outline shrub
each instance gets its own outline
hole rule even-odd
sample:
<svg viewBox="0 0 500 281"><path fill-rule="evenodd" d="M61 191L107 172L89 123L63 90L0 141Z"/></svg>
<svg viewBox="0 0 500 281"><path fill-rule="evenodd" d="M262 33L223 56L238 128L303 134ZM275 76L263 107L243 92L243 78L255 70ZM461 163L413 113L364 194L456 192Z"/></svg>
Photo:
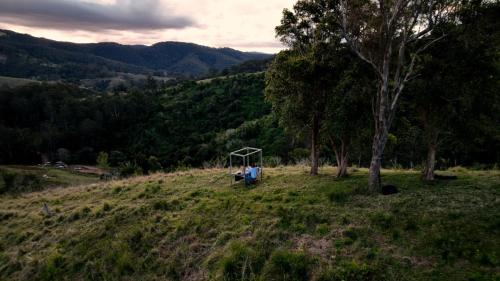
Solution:
<svg viewBox="0 0 500 281"><path fill-rule="evenodd" d="M122 164L126 161L126 157L125 154L120 151L111 151L109 155L109 164L114 167L118 166Z"/></svg>
<svg viewBox="0 0 500 281"><path fill-rule="evenodd" d="M315 231L317 235L323 236L329 233L330 229L329 230L329 225L325 223L321 223L323 224L318 224Z"/></svg>
<svg viewBox="0 0 500 281"><path fill-rule="evenodd" d="M4 170L0 170L0 173L3 179L4 184L3 188L0 189L0 194L3 193L9 192L14 190L15 188L16 174L12 173L9 172Z"/></svg>
<svg viewBox="0 0 500 281"><path fill-rule="evenodd" d="M352 240L353 241L357 240L358 236L357 230L353 228L349 228L343 232L343 236Z"/></svg>
<svg viewBox="0 0 500 281"><path fill-rule="evenodd" d="M148 159L148 164L150 173L151 172L156 172L161 170L162 168L162 166L160 162L157 157L153 156L150 156Z"/></svg>
<svg viewBox="0 0 500 281"><path fill-rule="evenodd" d="M329 194L328 192L328 198L329 198L331 202L342 203L348 202L347 201L349 197L349 193L345 190L341 189L334 189L336 190L332 190Z"/></svg>
<svg viewBox="0 0 500 281"><path fill-rule="evenodd" d="M136 162L126 162L124 163L123 163L120 169L120 176L124 177L128 177L138 175L142 175L142 168L138 166Z"/></svg>
<svg viewBox="0 0 500 281"><path fill-rule="evenodd" d="M264 162L264 166L273 168L282 165L282 161L281 157L275 156L267 156L269 157L264 157L263 162Z"/></svg>
<svg viewBox="0 0 500 281"><path fill-rule="evenodd" d="M290 158L294 160L297 163L301 162L304 159L309 159L310 155L310 150L305 148L294 148L289 154Z"/></svg>
<svg viewBox="0 0 500 281"><path fill-rule="evenodd" d="M354 262L352 262L339 267L329 269L325 272L319 276L318 281L343 281L347 280L352 281L366 281L385 280L382 275L381 271L371 268L366 265L359 265Z"/></svg>
<svg viewBox="0 0 500 281"><path fill-rule="evenodd" d="M220 156L215 158L214 158L211 160L203 162L202 166L203 166L204 169L213 169L211 168L221 169L227 166L227 160L225 156Z"/></svg>
<svg viewBox="0 0 500 281"><path fill-rule="evenodd" d="M102 168L107 168L109 167L108 158L108 154L105 152L100 152L97 157L96 161L98 166Z"/></svg>
<svg viewBox="0 0 500 281"><path fill-rule="evenodd" d="M292 281L309 280L310 278L310 272L313 265L313 260L307 256L303 253L294 253L282 250L277 250L272 254L270 258L266 264L264 271L264 280L288 280Z"/></svg>
<svg viewBox="0 0 500 281"><path fill-rule="evenodd" d="M394 223L393 216L389 214L385 213L378 213L374 215L372 215L370 219L373 224L381 228L386 230L392 228Z"/></svg>
<svg viewBox="0 0 500 281"><path fill-rule="evenodd" d="M108 203L104 203L103 207L103 211L107 212L111 210L112 208L110 204Z"/></svg>
<svg viewBox="0 0 500 281"><path fill-rule="evenodd" d="M52 253L47 259L46 263L42 266L41 273L41 279L44 280L61 280L64 263L64 258L58 253Z"/></svg>
<svg viewBox="0 0 500 281"><path fill-rule="evenodd" d="M169 210L169 205L166 201L162 200L161 200L159 201L158 201L153 204L153 208L156 210L162 210L166 211Z"/></svg>
<svg viewBox="0 0 500 281"><path fill-rule="evenodd" d="M240 242L232 242L229 246L228 254L222 258L219 264L219 268L220 274L223 280L255 280L261 271L266 258L256 250Z"/></svg>
<svg viewBox="0 0 500 281"><path fill-rule="evenodd" d="M33 174L27 174L23 176L21 182L20 187L22 190L23 191L36 191L41 189L40 179L37 175Z"/></svg>

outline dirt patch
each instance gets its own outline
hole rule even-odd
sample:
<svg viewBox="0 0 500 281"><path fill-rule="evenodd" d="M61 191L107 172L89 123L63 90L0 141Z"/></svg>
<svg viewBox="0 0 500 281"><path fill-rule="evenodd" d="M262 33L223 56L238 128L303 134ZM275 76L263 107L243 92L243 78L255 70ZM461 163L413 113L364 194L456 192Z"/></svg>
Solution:
<svg viewBox="0 0 500 281"><path fill-rule="evenodd" d="M73 166L75 167L71 167L71 169L79 173L85 174L96 175L101 175L107 173L107 171L103 169L97 167L89 166Z"/></svg>
<svg viewBox="0 0 500 281"><path fill-rule="evenodd" d="M328 258L328 253L331 247L331 240L326 238L316 238L310 235L305 234L298 237L294 239L294 243L297 249L301 250L316 256L320 256L324 258Z"/></svg>

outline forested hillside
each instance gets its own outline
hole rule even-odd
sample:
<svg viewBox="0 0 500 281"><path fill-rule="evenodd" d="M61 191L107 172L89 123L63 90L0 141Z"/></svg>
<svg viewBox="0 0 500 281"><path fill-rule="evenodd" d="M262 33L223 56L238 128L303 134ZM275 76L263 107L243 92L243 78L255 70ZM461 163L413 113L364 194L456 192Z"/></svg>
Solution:
<svg viewBox="0 0 500 281"><path fill-rule="evenodd" d="M73 163L94 163L98 152L103 151L116 155L124 155L120 159L140 162L150 156L158 156L165 168L174 168L178 165L187 165L196 166L225 154L228 148L251 143L273 147L284 138L283 131L279 129L270 114L270 107L263 99L263 74L248 74L222 79L214 79L207 83L186 82L171 88L163 89L156 88L145 91L120 92L103 94L80 89L76 87L62 84L34 84L14 89L3 89L0 93L0 140L1 146L0 163L39 163L43 154L50 159L58 159L64 154L64 160ZM272 155L277 151L269 149L268 153Z"/></svg>
<svg viewBox="0 0 500 281"><path fill-rule="evenodd" d="M13 89L5 88L0 91L0 164L34 164L42 162L42 156L52 160L61 160L71 163L94 163L99 152L109 153L111 165L118 165L128 162L136 163L147 172L149 156L157 157L163 168L172 169L181 166L199 167L206 163L216 164L224 163L229 151L246 145L262 147L267 157L279 157L281 163L298 163L309 157L309 138L306 130L297 134L285 131L279 124L264 96L264 73L238 75L213 79L203 82L186 82L167 88L155 87L156 83L141 91L136 90L99 93L64 84L33 84ZM415 118L408 100L407 105L403 105L401 117L396 120L395 129L390 138L384 165L388 167L418 167L426 157L426 148L419 119ZM482 163L492 165L500 160L498 153L486 153L496 144L495 136L480 128L474 127L474 138L467 135L468 129L460 124L455 124L455 128L459 128L454 139L447 138L442 141L449 144L437 161L439 167ZM351 162L355 164L368 165L370 152L366 144L372 138L369 127L358 132L352 139ZM330 145L326 141L321 148L324 161L334 161L334 154ZM369 125L369 118L361 124Z"/></svg>
<svg viewBox="0 0 500 281"><path fill-rule="evenodd" d="M268 59L269 55L257 53L247 53L227 48L211 48L190 43L176 42L166 42L158 43L152 46L134 45L122 45L114 43L80 44L60 42L34 37L5 30L0 30L0 75L24 78L34 78L42 80L81 79L113 77L120 73L145 74L155 74L172 77L179 76L196 76L205 75L212 71L219 71L249 60Z"/></svg>

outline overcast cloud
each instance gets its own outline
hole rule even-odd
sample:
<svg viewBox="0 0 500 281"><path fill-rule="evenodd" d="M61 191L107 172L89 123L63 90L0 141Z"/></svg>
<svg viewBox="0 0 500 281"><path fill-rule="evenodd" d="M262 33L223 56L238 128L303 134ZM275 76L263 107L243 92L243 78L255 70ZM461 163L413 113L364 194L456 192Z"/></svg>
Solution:
<svg viewBox="0 0 500 281"><path fill-rule="evenodd" d="M279 24L283 8L290 8L296 0L0 0L0 27L51 39L76 42L93 42L112 41L124 44L152 44L162 41L186 41L216 47L230 47L249 51L276 52L283 48L274 35L274 27Z"/></svg>
<svg viewBox="0 0 500 281"><path fill-rule="evenodd" d="M33 27L39 27L74 30L75 29L96 31L104 29L121 30L166 29L178 29L195 25L195 21L189 17L183 16L177 16L171 11L160 9L160 4L159 0L142 0L138 1L128 0L118 0L113 4L96 3L71 0L0 0L0 17L7 22Z"/></svg>

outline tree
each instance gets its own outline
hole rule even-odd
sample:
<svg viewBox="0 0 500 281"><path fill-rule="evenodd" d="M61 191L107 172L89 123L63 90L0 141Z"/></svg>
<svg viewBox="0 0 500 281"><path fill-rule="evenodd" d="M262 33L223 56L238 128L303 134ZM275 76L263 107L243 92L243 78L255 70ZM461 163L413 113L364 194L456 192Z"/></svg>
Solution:
<svg viewBox="0 0 500 281"><path fill-rule="evenodd" d="M393 1L385 0L372 1L368 0L340 0L331 2L332 6L330 14L335 22L340 25L343 36L352 49L362 60L371 65L377 76L378 84L373 106L374 126L374 134L372 146L372 156L369 173L369 189L374 192L381 192L380 172L384 150L392 123L394 119L399 100L407 82L413 78L419 55L423 51L443 36L435 37L429 36L435 25L452 12L453 6L452 2L428 0L397 0Z"/></svg>
<svg viewBox="0 0 500 281"><path fill-rule="evenodd" d="M461 141L456 132L467 132L466 146L472 147L472 140L492 133L483 131L495 127L497 112L494 107L498 102L498 79L493 78L498 76L498 46L490 43L498 39L499 32L496 28L495 10L499 10L500 4L484 4L480 1L471 3L459 11L460 24L446 24L435 28L437 31L448 35L425 52L419 78L409 84L414 95L410 98L417 114L417 118L423 131L423 136L427 153L422 178L429 181L434 180L434 172L437 160L436 156L440 147L444 143L451 147L450 140ZM470 124L473 119L474 125Z"/></svg>
<svg viewBox="0 0 500 281"><path fill-rule="evenodd" d="M301 0L294 5L293 11L284 9L281 24L276 29L276 36L291 49L277 54L266 75L266 98L272 102L274 108L280 118L282 125L291 131L302 132L306 127L310 136L311 160L311 175L318 175L319 158L321 139L320 133L327 115L327 105L334 85L339 76L334 63L336 52L341 47L339 35L336 41L328 27L327 17L325 17L327 5L324 1L315 1Z"/></svg>
<svg viewBox="0 0 500 281"><path fill-rule="evenodd" d="M314 78L319 74L311 57L314 54L301 55L293 51L284 51L279 53L266 74L266 98L273 104L273 108L280 120L280 124L290 132L297 134L305 133L310 136L311 166L310 175L318 175L319 159L320 133L326 115L326 106L328 93L328 89L322 87L323 83L317 83Z"/></svg>
<svg viewBox="0 0 500 281"><path fill-rule="evenodd" d="M370 72L346 46L342 46L344 47L337 50L334 64L339 76L335 86L331 92L327 107L327 116L324 129L324 134L335 155L335 159L337 163L337 169L336 176L339 178L347 176L347 171L352 143L366 131L369 120L369 116L370 106L369 101L365 97L371 90L371 86L372 76Z"/></svg>

